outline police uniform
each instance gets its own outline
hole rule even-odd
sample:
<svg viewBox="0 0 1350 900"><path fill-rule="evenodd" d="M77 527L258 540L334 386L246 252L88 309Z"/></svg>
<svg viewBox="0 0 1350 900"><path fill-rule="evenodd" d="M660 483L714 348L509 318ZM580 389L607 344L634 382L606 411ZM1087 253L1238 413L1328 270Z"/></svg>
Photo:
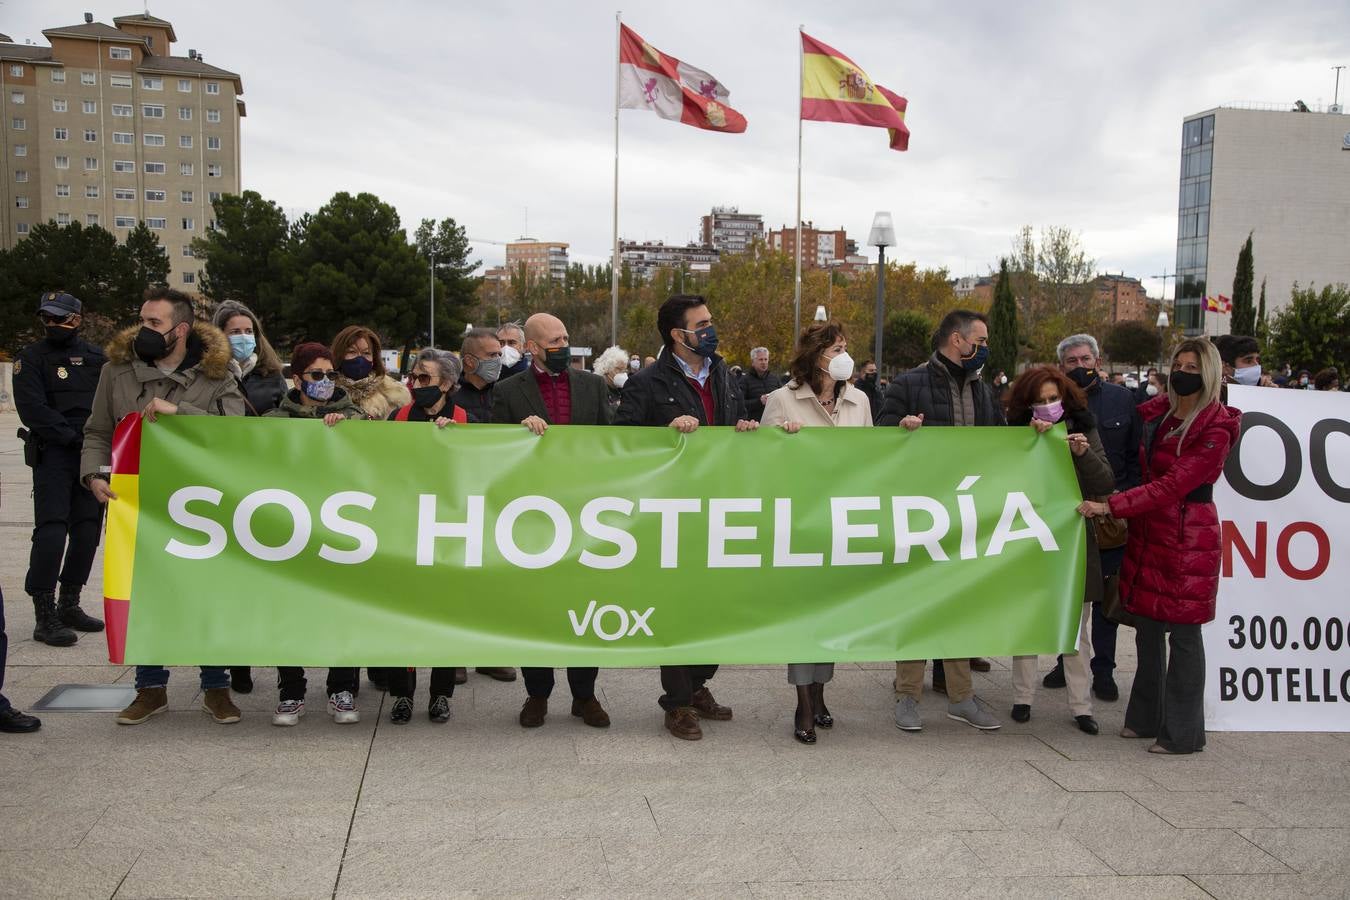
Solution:
<svg viewBox="0 0 1350 900"><path fill-rule="evenodd" d="M91 492L80 483L79 467L84 424L89 416L100 373L107 360L103 351L75 335L63 343L46 337L21 351L13 368L13 383L17 412L28 430L26 459L32 468L35 525L25 589L38 604L41 596L48 605L61 582L60 620L64 624L88 631L102 630L102 624L79 610L79 593L88 578L99 539L102 508ZM68 294L52 292L42 295L40 313L51 315L82 313L80 301Z"/></svg>

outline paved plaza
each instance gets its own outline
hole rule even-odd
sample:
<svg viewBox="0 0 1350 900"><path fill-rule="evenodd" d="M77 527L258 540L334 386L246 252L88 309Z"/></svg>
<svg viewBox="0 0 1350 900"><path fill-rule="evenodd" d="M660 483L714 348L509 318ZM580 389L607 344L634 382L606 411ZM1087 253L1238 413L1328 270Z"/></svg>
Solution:
<svg viewBox="0 0 1350 900"><path fill-rule="evenodd" d="M723 668L712 684L718 700L735 708L735 721L706 723L702 742L682 743L663 731L653 670L602 670L598 691L615 724L597 731L572 718L562 678L545 727L525 732L515 722L525 688L474 675L456 691L450 724L434 725L425 717L425 673L413 723L391 726L385 697L365 683L359 725L335 726L322 712L322 670L310 672L310 713L296 729L269 724L276 697L272 670L256 669L254 694L235 697L245 715L238 725L216 726L201 711L195 670L175 669L169 688L171 711L137 727L118 727L109 713L46 713L36 736L0 735L0 897L402 897L505 896L1201 898L1350 897L1350 734L1211 734L1206 752L1192 757L1151 757L1144 742L1119 740L1125 701L1095 704L1103 735L1085 736L1073 724L1062 692L1040 691L1029 724L1012 723L1009 659L997 659L975 688L1006 724L989 735L945 719L945 698L925 696L925 731L903 735L892 724L892 662L840 666L826 696L838 724L810 748L790 738L795 696L782 666ZM62 650L31 642L32 608L22 590L32 518L27 475L12 413L0 414L0 570L11 644L4 692L24 710L59 683L132 683L132 669L108 665L101 634ZM1133 633L1123 628L1118 679L1125 697L1133 674ZM85 597L101 597L100 562Z"/></svg>

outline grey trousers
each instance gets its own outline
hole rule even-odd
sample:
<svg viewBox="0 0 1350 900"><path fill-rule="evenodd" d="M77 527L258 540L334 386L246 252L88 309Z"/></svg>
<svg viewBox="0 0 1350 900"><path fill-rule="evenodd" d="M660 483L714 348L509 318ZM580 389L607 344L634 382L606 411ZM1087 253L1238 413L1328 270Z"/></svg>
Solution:
<svg viewBox="0 0 1350 900"><path fill-rule="evenodd" d="M818 683L824 684L832 679L834 671L834 663L807 663L803 664L788 664L788 680L791 685L802 686Z"/></svg>

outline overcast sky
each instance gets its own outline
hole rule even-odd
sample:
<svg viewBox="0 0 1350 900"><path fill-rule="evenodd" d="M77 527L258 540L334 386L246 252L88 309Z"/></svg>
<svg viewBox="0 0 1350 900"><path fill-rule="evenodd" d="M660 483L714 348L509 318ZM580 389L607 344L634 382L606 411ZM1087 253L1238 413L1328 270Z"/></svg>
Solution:
<svg viewBox="0 0 1350 900"><path fill-rule="evenodd" d="M912 0L890 4L767 2L681 4L624 2L624 21L658 49L712 73L732 91L730 101L750 122L742 136L705 132L632 109L621 112L620 235L683 243L696 237L699 218L717 203L761 213L771 227L792 223L795 203L799 26L854 59L874 80L909 98L910 151L889 151L884 130L811 122L804 125L803 217L864 240L876 209L894 213L901 259L981 275L997 264L1020 225L1064 225L1079 230L1099 269L1144 277L1156 296L1160 272L1174 270L1181 117L1232 101L1331 103L1335 64L1350 63L1350 6L1343 2L1139 2L1124 4ZM248 114L243 124L243 184L295 213L317 209L337 190L370 191L396 206L409 232L422 217L454 217L475 239L506 241L526 232L539 239L568 241L575 261L606 260L611 242L615 6L595 3L317 2L155 0L148 11L175 24L177 56L199 48L208 62L241 74ZM0 7L0 31L42 42L41 29L78 23L87 9L101 22L142 10L139 2L6 0ZM502 248L481 242L474 249L486 265L501 261ZM1342 77L1341 98L1350 98L1350 77Z"/></svg>

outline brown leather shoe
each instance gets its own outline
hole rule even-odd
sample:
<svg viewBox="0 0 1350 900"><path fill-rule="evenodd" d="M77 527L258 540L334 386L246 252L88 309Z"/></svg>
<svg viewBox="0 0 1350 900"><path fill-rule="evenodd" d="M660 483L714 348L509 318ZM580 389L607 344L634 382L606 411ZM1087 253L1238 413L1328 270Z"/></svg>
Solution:
<svg viewBox="0 0 1350 900"><path fill-rule="evenodd" d="M700 740L703 735L699 723L699 715L693 707L679 707L674 710L668 710L665 714L665 728L674 736L681 739L691 741Z"/></svg>
<svg viewBox="0 0 1350 900"><path fill-rule="evenodd" d="M599 728L609 727L611 723L609 716L595 697L582 700L572 700L571 716L580 717L587 726Z"/></svg>
<svg viewBox="0 0 1350 900"><path fill-rule="evenodd" d="M721 721L731 720L733 716L733 709L718 704L708 688L704 687L695 692L692 697L692 705L700 718Z"/></svg>
<svg viewBox="0 0 1350 900"><path fill-rule="evenodd" d="M230 724L239 722L241 718L240 710L233 702L228 688L215 688L204 691L202 709L209 714L217 724Z"/></svg>
<svg viewBox="0 0 1350 900"><path fill-rule="evenodd" d="M991 669L991 664L989 660L984 658L970 658L970 667L972 671L981 672L989 672Z"/></svg>
<svg viewBox="0 0 1350 900"><path fill-rule="evenodd" d="M548 698L538 697L528 697L521 710L518 719L521 726L527 728L536 728L543 725L547 714L548 706Z"/></svg>
<svg viewBox="0 0 1350 900"><path fill-rule="evenodd" d="M454 685L464 685L467 681L467 668L463 667L456 667L454 670Z"/></svg>
<svg viewBox="0 0 1350 900"><path fill-rule="evenodd" d="M475 672L503 682L514 682L517 678L516 670L510 667L476 667Z"/></svg>
<svg viewBox="0 0 1350 900"><path fill-rule="evenodd" d="M135 700L118 715L115 722L124 725L134 725L143 723L152 716L164 711L168 708L166 688L161 687L138 689Z"/></svg>

